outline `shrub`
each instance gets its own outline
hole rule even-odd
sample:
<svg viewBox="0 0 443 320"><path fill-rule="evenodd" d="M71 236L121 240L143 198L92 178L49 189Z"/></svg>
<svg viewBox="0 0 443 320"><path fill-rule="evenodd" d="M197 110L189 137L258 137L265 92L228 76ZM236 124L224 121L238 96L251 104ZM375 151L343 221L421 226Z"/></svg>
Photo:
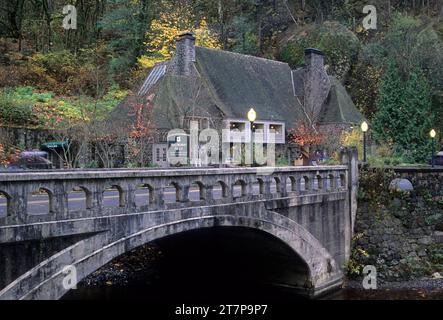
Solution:
<svg viewBox="0 0 443 320"><path fill-rule="evenodd" d="M31 87L18 87L0 90L0 122L6 125L12 125L53 128L70 126L82 122L87 122L92 118L99 120L104 119L108 113L116 107L129 93L129 91L121 90L117 87L113 87L105 96L99 99L95 99L85 96L81 96L74 98L58 97L52 92L39 92L35 89Z"/></svg>
<svg viewBox="0 0 443 320"><path fill-rule="evenodd" d="M19 125L30 122L32 118L32 103L29 101L19 101L21 100L16 98L11 90L4 90L0 92L0 121L3 123L8 123L14 125Z"/></svg>
<svg viewBox="0 0 443 320"><path fill-rule="evenodd" d="M345 267L348 275L352 277L361 274L366 263L366 261L369 257L368 252L361 247L357 245L359 240L360 240L364 237L364 233L356 233L352 240L353 244L351 254L349 259L347 262Z"/></svg>
<svg viewBox="0 0 443 320"><path fill-rule="evenodd" d="M390 182L394 179L395 173L391 171L387 170L383 168L370 168L365 170L361 170L360 174L359 183L359 196L361 199L369 201L369 204L372 209L377 212L389 202L393 195L393 191L390 190Z"/></svg>
<svg viewBox="0 0 443 320"><path fill-rule="evenodd" d="M276 166L278 167L282 167L289 166L288 158L280 156L282 157L279 157L276 161Z"/></svg>
<svg viewBox="0 0 443 320"><path fill-rule="evenodd" d="M355 128L351 131L348 131L343 133L341 139L342 144L343 146L356 147L358 152L359 158L363 159L363 138L361 130L359 128Z"/></svg>

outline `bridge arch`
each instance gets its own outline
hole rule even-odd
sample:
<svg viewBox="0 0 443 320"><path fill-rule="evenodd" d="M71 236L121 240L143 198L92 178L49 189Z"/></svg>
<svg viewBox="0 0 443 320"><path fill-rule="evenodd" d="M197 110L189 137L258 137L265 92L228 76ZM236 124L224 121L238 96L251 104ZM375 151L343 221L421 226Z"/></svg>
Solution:
<svg viewBox="0 0 443 320"><path fill-rule="evenodd" d="M79 242L65 249L33 268L10 284L0 292L0 299L59 299L70 290L63 287L63 279L67 276L63 271L66 266L76 266L78 281L80 281L98 269L121 255L145 244L164 237L182 232L217 226L251 228L263 231L279 239L288 245L307 265L309 272L309 282L305 284L303 289L312 294L318 294L336 284L337 286L341 283L342 275L340 268L333 258L317 239L304 228L294 221L273 211L263 210L258 214L250 215L245 212L234 215L230 214L216 214L212 213L206 216L191 217L142 228L123 237L110 241L108 232L101 233Z"/></svg>

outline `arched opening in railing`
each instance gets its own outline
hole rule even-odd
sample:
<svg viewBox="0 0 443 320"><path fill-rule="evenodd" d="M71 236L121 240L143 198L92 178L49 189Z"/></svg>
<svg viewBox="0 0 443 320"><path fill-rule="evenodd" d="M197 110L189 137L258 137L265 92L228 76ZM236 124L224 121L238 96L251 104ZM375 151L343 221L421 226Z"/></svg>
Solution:
<svg viewBox="0 0 443 320"><path fill-rule="evenodd" d="M233 186L232 190L232 194L235 199L236 198L243 197L247 195L247 185L245 181L243 180L237 180Z"/></svg>
<svg viewBox="0 0 443 320"><path fill-rule="evenodd" d="M113 185L106 188L105 189L103 193L103 207L106 208L125 207L125 198L124 193L122 189L119 185Z"/></svg>
<svg viewBox="0 0 443 320"><path fill-rule="evenodd" d="M228 187L225 182L221 181L218 181L213 187L213 198L214 200L218 200L229 197L228 196Z"/></svg>
<svg viewBox="0 0 443 320"><path fill-rule="evenodd" d="M323 179L321 175L316 175L315 179L314 180L314 185L313 189L317 191L321 191L323 188Z"/></svg>
<svg viewBox="0 0 443 320"><path fill-rule="evenodd" d="M278 177L274 177L272 180L271 189L271 193L277 194L281 194L283 189L282 182L280 178Z"/></svg>
<svg viewBox="0 0 443 320"><path fill-rule="evenodd" d="M164 203L173 203L180 202L182 198L182 188L180 184L176 182L171 182L168 186L163 189L163 197Z"/></svg>
<svg viewBox="0 0 443 320"><path fill-rule="evenodd" d="M253 184L252 189L253 195L264 195L265 193L265 183L263 179L261 178L257 178L255 182Z"/></svg>
<svg viewBox="0 0 443 320"><path fill-rule="evenodd" d="M49 214L54 212L53 203L53 194L51 190L44 188L39 188L39 189L28 194L27 203L27 215L42 215Z"/></svg>
<svg viewBox="0 0 443 320"><path fill-rule="evenodd" d="M347 188L346 187L346 176L345 174L341 174L339 175L337 181L338 179L337 184L338 188L343 189Z"/></svg>
<svg viewBox="0 0 443 320"><path fill-rule="evenodd" d="M203 183L199 181L196 181L190 186L189 191L189 200L192 201L201 201L206 199L205 194L205 187Z"/></svg>
<svg viewBox="0 0 443 320"><path fill-rule="evenodd" d="M3 218L11 215L11 198L9 194L5 192L0 190L0 218Z"/></svg>
<svg viewBox="0 0 443 320"><path fill-rule="evenodd" d="M154 189L151 185L147 184L142 184L138 186L137 187L135 193L135 199L136 207L138 208L150 205L154 203L155 199Z"/></svg>
<svg viewBox="0 0 443 320"><path fill-rule="evenodd" d="M275 179L273 178L271 178L270 181L270 193L273 194L277 193L277 184Z"/></svg>
<svg viewBox="0 0 443 320"><path fill-rule="evenodd" d="M296 192L297 190L297 181L295 177L291 176L289 176L286 180L286 187L287 191L292 192Z"/></svg>
<svg viewBox="0 0 443 320"><path fill-rule="evenodd" d="M327 191L331 191L335 189L335 179L333 174L329 174L326 181L326 189Z"/></svg>
<svg viewBox="0 0 443 320"><path fill-rule="evenodd" d="M68 211L72 212L85 210L92 209L93 205L92 204L92 195L90 191L90 190L85 187L79 186L77 186L72 189L68 194Z"/></svg>
<svg viewBox="0 0 443 320"><path fill-rule="evenodd" d="M302 176L300 180L300 186L299 190L305 192L310 190L310 182L309 177L305 176Z"/></svg>

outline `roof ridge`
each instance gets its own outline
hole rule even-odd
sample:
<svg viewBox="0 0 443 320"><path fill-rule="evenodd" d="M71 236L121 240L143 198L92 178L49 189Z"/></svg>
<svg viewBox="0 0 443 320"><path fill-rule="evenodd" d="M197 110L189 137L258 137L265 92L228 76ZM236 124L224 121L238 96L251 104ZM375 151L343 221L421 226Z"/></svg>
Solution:
<svg viewBox="0 0 443 320"><path fill-rule="evenodd" d="M196 48L205 49L205 50L221 52L229 54L241 56L243 57L247 57L259 60L263 60L267 62L282 64L290 66L289 65L288 63L276 60L268 59L251 55L243 54L235 52L219 49L213 48L209 48L200 46L196 46Z"/></svg>

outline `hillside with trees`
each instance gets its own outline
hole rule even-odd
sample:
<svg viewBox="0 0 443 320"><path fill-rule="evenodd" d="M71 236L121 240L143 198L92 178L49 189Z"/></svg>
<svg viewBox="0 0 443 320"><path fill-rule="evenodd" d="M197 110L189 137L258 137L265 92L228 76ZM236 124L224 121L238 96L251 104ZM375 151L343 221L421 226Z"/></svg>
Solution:
<svg viewBox="0 0 443 320"><path fill-rule="evenodd" d="M371 123L374 139L381 145L388 145L391 157L402 157L401 161L411 163L424 162L430 146L428 134L431 127L443 133L443 53L443 0L376 0L371 3L377 7L377 30L366 30L362 23L366 15L363 11L366 1L358 0L76 0L71 3L77 8L77 29L65 30L63 26L65 0L0 0L0 125L6 127L53 128L66 128L105 118L122 100L133 92L155 64L171 57L177 35L185 31L195 31L199 45L288 62L293 69L303 63L303 50L308 47L318 48L325 53L328 73L337 77L346 87L357 107Z"/></svg>

